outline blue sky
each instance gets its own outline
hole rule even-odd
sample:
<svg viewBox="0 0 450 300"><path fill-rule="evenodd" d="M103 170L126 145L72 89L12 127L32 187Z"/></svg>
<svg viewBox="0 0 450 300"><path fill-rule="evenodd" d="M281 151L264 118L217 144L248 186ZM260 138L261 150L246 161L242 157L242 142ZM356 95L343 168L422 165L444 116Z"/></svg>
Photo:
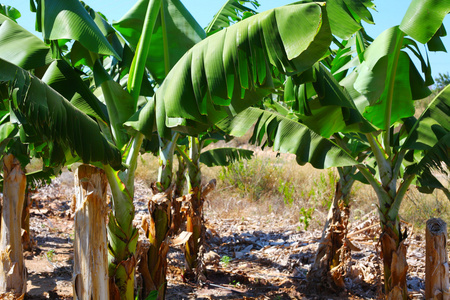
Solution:
<svg viewBox="0 0 450 300"><path fill-rule="evenodd" d="M365 24L365 28L370 36L375 37L385 30L391 27L399 24L411 1L409 0L394 0L390 1L384 0L375 1L377 11L372 11L376 25ZM206 27L213 16L225 2L225 0L181 0L202 27ZM118 20L133 6L136 1L126 0L118 1L94 0L84 0L84 2L96 10L101 12L107 16L110 20ZM35 16L29 10L29 0L3 1L2 3L16 7L22 13L22 17L17 22L30 31L34 31L34 20ZM445 73L450 72L450 53L438 53L430 52L429 57L432 67L433 77L435 77L440 73ZM295 2L288 0L258 0L261 5L258 11L264 11L279 6ZM444 25L449 33L449 35L443 38L444 43L448 51L450 51L450 18L449 14L444 21ZM426 49L422 47L424 54Z"/></svg>

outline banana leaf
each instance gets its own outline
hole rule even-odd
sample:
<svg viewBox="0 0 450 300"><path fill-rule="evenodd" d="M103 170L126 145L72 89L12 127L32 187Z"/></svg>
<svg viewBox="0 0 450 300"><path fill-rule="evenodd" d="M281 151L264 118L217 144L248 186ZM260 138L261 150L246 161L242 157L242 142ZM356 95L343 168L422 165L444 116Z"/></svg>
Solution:
<svg viewBox="0 0 450 300"><path fill-rule="evenodd" d="M303 165L308 162L312 164L315 168L321 169L336 166L349 166L359 163L349 154L330 140L322 137L304 125L294 120L284 117L273 112L266 111L256 108L248 108L236 116L224 119L216 125L229 134L237 137L242 136L254 126L252 138L249 141L254 144L272 147L274 151L295 154L296 158L298 164Z"/></svg>
<svg viewBox="0 0 450 300"><path fill-rule="evenodd" d="M100 162L104 164L108 164L117 169L121 168L121 157L120 152L115 146L108 142L101 132L97 123L92 119L77 109L68 101L54 90L27 71L0 58L0 82L6 83L9 87L11 92L10 96L17 115L22 115L22 120L33 126L35 130L50 140L54 140L61 144L66 145L75 152L85 163L96 162Z"/></svg>
<svg viewBox="0 0 450 300"><path fill-rule="evenodd" d="M42 79L45 83L54 89L66 99L70 99L71 103L76 107L85 113L102 121L108 123L109 121L107 109L104 103L99 100L91 91L87 85L83 81L73 68L68 65L66 61L62 60L56 60L50 64Z"/></svg>
<svg viewBox="0 0 450 300"><path fill-rule="evenodd" d="M227 166L233 162L242 159L250 159L253 155L254 151L250 150L234 148L216 148L204 151L200 155L200 162L204 164L209 167L218 166Z"/></svg>
<svg viewBox="0 0 450 300"><path fill-rule="evenodd" d="M251 4L254 8L259 7L258 1L252 0L246 0L242 1L234 0L228 0L220 9L214 16L212 21L208 25L205 29L206 35L210 35L218 31L230 26L232 23L240 21L246 17L256 14L256 10L244 5L247 4Z"/></svg>
<svg viewBox="0 0 450 300"><path fill-rule="evenodd" d="M450 1L432 0L413 0L409 6L407 11L404 16L400 25L401 30L416 40L424 44L434 37L436 33L440 28L444 19L450 12Z"/></svg>
<svg viewBox="0 0 450 300"><path fill-rule="evenodd" d="M11 62L27 70L34 69L46 65L52 61L50 49L43 41L16 23L9 19L0 15L0 58Z"/></svg>
<svg viewBox="0 0 450 300"><path fill-rule="evenodd" d="M407 118L413 115L415 111L413 99L417 99L418 95L412 94L418 92L423 93L421 87L426 88L426 83L421 77L417 77L418 72L411 60L406 52L400 51L398 56L394 55L397 47L403 46L398 44L403 40L403 34L397 27L393 27L380 34L364 53L364 62L358 67L359 73L354 84L354 89L367 99L368 104L364 108L363 116L373 125L383 130L387 129L386 119L390 118L390 126L403 118ZM415 83L412 89L411 79ZM393 80L390 76L395 76ZM389 114L387 111L389 106Z"/></svg>
<svg viewBox="0 0 450 300"><path fill-rule="evenodd" d="M191 134L198 133L230 115L234 115L254 104L273 91L272 64L285 74L297 74L309 68L325 54L331 41L331 35L325 8L321 4L309 3L305 4L294 4L270 10L246 19L214 34L196 45L185 54L173 68L156 94L156 113L158 130L164 137L165 126L173 127L177 130Z"/></svg>
<svg viewBox="0 0 450 300"><path fill-rule="evenodd" d="M92 52L107 55L112 55L120 60L120 57L108 41L94 20L78 0L66 0L62 1L56 0L36 0L37 4L36 19L36 30L42 32L44 40L51 41L55 41L68 39L72 39L79 42L87 49Z"/></svg>
<svg viewBox="0 0 450 300"><path fill-rule="evenodd" d="M175 64L185 53L189 49L205 37L205 32L195 20L179 0L164 0L162 6L160 13L156 21L149 47L147 61L146 65L152 76L158 82L162 82L170 70ZM149 0L140 0L117 22L113 24L114 28L121 33L121 34L134 50L136 49L141 35Z"/></svg>
<svg viewBox="0 0 450 300"><path fill-rule="evenodd" d="M13 21L17 23L17 21L16 20L21 17L21 13L15 8L11 6L2 4L0 4L0 14L1 14L9 18Z"/></svg>

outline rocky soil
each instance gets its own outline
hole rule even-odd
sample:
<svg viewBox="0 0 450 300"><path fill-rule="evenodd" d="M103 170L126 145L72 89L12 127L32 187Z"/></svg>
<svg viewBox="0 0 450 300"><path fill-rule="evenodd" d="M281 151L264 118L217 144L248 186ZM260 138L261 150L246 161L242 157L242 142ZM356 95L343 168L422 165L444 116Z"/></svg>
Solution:
<svg viewBox="0 0 450 300"><path fill-rule="evenodd" d="M241 218L219 218L217 213L207 212L207 243L204 255L208 277L206 283L200 287L183 279L183 256L179 248L171 248L169 255L168 290L167 299L375 299L381 296L382 284L377 238L379 233L378 222L373 213L366 215L357 224L351 224L349 238L359 251L353 251L346 282L346 290L338 293L310 288L306 289L306 275L314 259L314 255L320 238L320 231L307 231L299 230L299 224L292 224L272 214L256 217L246 216L244 211ZM66 172L49 186L43 188L33 196L33 206L31 210L31 231L35 244L33 251L25 253L28 276L28 299L72 299L71 275L73 260L73 214L70 207L73 195L73 173ZM408 255L409 272L408 279L408 289L412 299L422 299L424 294L424 237L416 233L408 223L410 233ZM138 181L136 193L136 224L139 224L146 211L149 192L144 183Z"/></svg>

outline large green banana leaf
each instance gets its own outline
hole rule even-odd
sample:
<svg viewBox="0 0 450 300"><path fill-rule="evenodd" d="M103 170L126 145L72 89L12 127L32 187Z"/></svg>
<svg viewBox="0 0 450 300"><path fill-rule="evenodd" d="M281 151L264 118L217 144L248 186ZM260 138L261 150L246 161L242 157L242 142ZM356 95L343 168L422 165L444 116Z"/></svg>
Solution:
<svg viewBox="0 0 450 300"><path fill-rule="evenodd" d="M256 11L249 7L244 5L248 3L254 6L255 8L259 6L258 1L252 0L246 0L242 1L234 0L227 0L225 3L214 16L212 21L208 25L205 29L205 32L210 35L220 30L230 26L233 22L237 22L250 15L256 14Z"/></svg>
<svg viewBox="0 0 450 300"><path fill-rule="evenodd" d="M37 68L45 65L51 62L52 60L50 49L43 41L19 25L3 15L0 15L0 58L11 62L27 70Z"/></svg>
<svg viewBox="0 0 450 300"><path fill-rule="evenodd" d="M301 99L306 88L302 88L305 84L295 76L289 77L285 86L285 94L284 99L287 103L292 102L307 102L302 105L307 106L308 114L300 113L298 109L293 111L304 124L324 137L328 138L336 133L359 132L364 133L376 131L359 112L353 100L347 90L341 86L329 71L321 64L316 64L313 69L315 81L312 82L312 87L314 88L306 98L310 98L314 95L313 99Z"/></svg>
<svg viewBox="0 0 450 300"><path fill-rule="evenodd" d="M158 129L161 134L165 126L174 127L178 130L193 134L198 133L229 115L234 115L254 104L273 91L273 65L285 74L297 74L309 68L326 53L332 38L324 5L315 3L294 4L270 10L246 19L214 34L196 45L185 54L173 68L156 94L156 112Z"/></svg>
<svg viewBox="0 0 450 300"><path fill-rule="evenodd" d="M250 150L234 148L216 148L212 149L203 151L200 155L200 162L204 164L209 167L216 166L227 166L233 162L242 159L250 159L253 155L254 151Z"/></svg>
<svg viewBox="0 0 450 300"><path fill-rule="evenodd" d="M107 55L112 55L120 60L120 57L113 48L97 25L94 20L78 0L31 0L37 2L36 21L36 27L38 31L41 31L45 40L52 41L67 39L72 39L78 41L87 49L92 52Z"/></svg>
<svg viewBox="0 0 450 300"><path fill-rule="evenodd" d="M62 60L56 60L50 64L42 79L45 83L54 89L66 99L70 99L71 103L80 110L89 115L96 118L100 121L107 123L109 122L107 109L104 103L103 103L93 94L89 88L76 72L75 70L68 65L66 61Z"/></svg>
<svg viewBox="0 0 450 300"><path fill-rule="evenodd" d="M372 0L325 0L331 28L333 34L342 39L348 39L356 32L362 28L361 19L370 24L374 24L372 16L368 8L374 9L375 6Z"/></svg>
<svg viewBox="0 0 450 300"><path fill-rule="evenodd" d="M155 25L150 43L146 65L152 76L157 82L162 82L169 71L175 64L185 53L189 49L204 38L206 34L199 24L195 20L183 5L180 0L162 0L162 8ZM117 22L112 24L130 44L132 48L136 49L141 35L149 0L140 0Z"/></svg>
<svg viewBox="0 0 450 300"><path fill-rule="evenodd" d="M0 58L0 82L4 82L9 86L14 106L18 114L26 117L26 122L32 126L46 138L50 140L55 140L59 143L65 145L74 150L79 157L86 163L93 162L100 162L104 164L108 164L117 169L121 167L121 155L119 150L113 145L107 141L100 131L97 123L88 116L77 109L68 101L54 90L27 71Z"/></svg>
<svg viewBox="0 0 450 300"><path fill-rule="evenodd" d="M450 1L446 0L413 0L407 10L400 25L401 30L416 40L424 44L431 40L436 33L441 27L444 19L450 12Z"/></svg>
<svg viewBox="0 0 450 300"><path fill-rule="evenodd" d="M296 121L282 116L275 113L256 108L249 108L234 117L226 118L217 124L218 127L229 134L235 136L242 136L254 126L253 136L250 141L258 145L262 144L273 148L274 151L295 154L296 158L298 164L303 165L308 162L318 169L340 166L349 166L359 163L349 154L330 140L322 137L314 132L304 125Z"/></svg>
<svg viewBox="0 0 450 300"><path fill-rule="evenodd" d="M396 48L401 46L403 36L398 27L393 27L380 34L364 53L364 62L358 67L359 73L353 88L368 100L363 113L364 117L375 126L386 131L386 125L387 118L391 118L389 126L402 119L414 115L415 110L413 100L418 98L417 94L418 90L423 97L422 87L426 88L425 81L420 77L415 76L419 73L406 52L401 51L397 52ZM394 79L390 78L395 75ZM399 53L398 56L394 53ZM392 94L390 94L392 88Z"/></svg>

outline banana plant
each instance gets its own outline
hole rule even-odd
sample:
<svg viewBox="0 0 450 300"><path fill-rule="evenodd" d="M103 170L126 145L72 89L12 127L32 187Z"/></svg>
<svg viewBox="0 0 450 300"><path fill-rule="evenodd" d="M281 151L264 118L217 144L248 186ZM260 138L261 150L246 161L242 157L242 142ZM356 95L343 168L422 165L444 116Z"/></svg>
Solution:
<svg viewBox="0 0 450 300"><path fill-rule="evenodd" d="M443 188L431 173L432 169L444 170L442 163L448 163L448 143L445 132L448 132L448 122L443 120L448 118L448 97L444 95L438 96L421 118L417 120L411 117L414 112L413 100L426 97L429 93L427 87L430 83L422 79L404 50L408 49L421 60L426 79L429 79L429 69L412 39L404 37L404 33L396 27L388 30L375 40L363 54L364 59L359 67L355 68L356 73L351 73L341 81L342 88L331 76L324 76L325 72L317 75L314 88L319 96L305 103L307 87L293 89L297 94L297 99L308 115L299 116L301 122L326 136L338 130L342 132L355 132L360 142L370 146L364 161L356 166L367 182L371 184L378 196L378 203L381 225L383 232L380 239L384 258L385 290L388 297L399 298L406 298L406 248L404 244L406 233L401 231L398 219L398 210L407 189L417 176L416 184L429 187L431 182L436 187ZM443 133L422 143L427 145L420 149L412 149L408 141L417 146L417 132L411 131L409 123L416 124L411 128L421 128L426 131L442 131ZM333 139L351 154L353 149L338 136ZM373 129L367 126L365 131L361 126L356 127L352 124L356 120L365 120L362 124L369 122ZM353 109L344 113L334 110L342 115L337 118L328 105L335 105L338 110ZM439 125L432 129L424 124L423 118ZM417 3L413 3L408 13L417 9ZM328 121L331 115L335 116L333 122ZM400 178L402 182L398 188L397 183ZM430 114L436 117L433 122ZM444 14L441 14L441 23Z"/></svg>
<svg viewBox="0 0 450 300"><path fill-rule="evenodd" d="M338 80L344 78L350 66L354 67L359 65L363 54L371 39L361 29L349 39L341 42L337 51L322 61L322 65L315 66L310 70L309 79L305 76L288 78L285 88L285 93L280 103L268 104L271 108L285 115L289 114L322 135L327 138L331 137L345 146L359 162L366 158L369 145L363 140L346 135L339 134L339 132L348 132L354 130L363 130L367 131L370 127L359 114L348 95L340 90ZM321 241L317 250L314 263L308 273L308 283L310 287L330 288L333 290L345 288L344 280L349 268L349 260L352 248L351 243L347 238L347 229L350 213L350 193L355 180L357 170L355 166L337 167L339 178L335 188L335 195L323 229ZM317 119L333 116L336 122L317 122ZM331 99L339 99L345 107L336 106ZM302 84L297 84L301 81L307 81ZM330 72L335 72L334 76Z"/></svg>
<svg viewBox="0 0 450 300"><path fill-rule="evenodd" d="M202 59L193 69L199 74L192 77L192 87L187 84L187 91L192 94L188 98L193 100L189 119L193 119L192 114L198 106L200 112L194 115L198 122L206 117L206 112L213 114L217 113L216 119L224 118L228 114L239 112L240 106L239 100L246 102L242 106L251 105L270 93L270 89L275 89L272 83L273 77L269 63L279 66L285 62L284 72L288 72L293 68L299 68L299 71L303 71L306 65L302 65L300 57L303 49L298 52L297 60L293 59L294 64L286 60L286 52L282 49L267 47L260 43L252 46L241 43L225 49L225 54L221 53L223 49L217 49L214 53L211 47L207 50L212 52L205 53L207 46L215 45L222 45L220 41L224 39L233 41L237 26L246 29L248 23L259 26L264 31L263 27L252 17L219 32L204 41L204 46L200 43L184 56L186 61L180 61L175 67L177 71L172 71L157 93L161 91L166 99L158 103L159 98L156 94L156 109L163 111L170 107L166 102L174 99L172 95L168 96L164 95L164 89L169 85L167 89L170 95L171 89L170 84L179 80L183 82L189 82L190 75L182 67L190 68L190 57L198 57ZM188 265L195 266L196 262L196 251L191 250L198 247L198 239L201 234L200 226L202 222L195 222L191 221L194 234L187 246L185 251ZM322 54L330 42L323 42L331 37L326 18L324 21L313 26L319 26L317 37L312 35L310 44L314 47L322 47ZM226 76L221 81L217 79L212 68L215 59L218 62L222 60L221 56L228 57L225 61L225 66L222 74ZM196 134L198 129L204 130L210 126L213 122L209 124L185 126L180 126L189 134ZM281 9L276 14L270 12L260 18L268 16L278 18L279 29L284 30ZM161 136L165 134L165 121L170 121L159 118L158 128ZM198 194L200 189L192 190L195 199L194 204L202 201ZM191 177L194 182L198 182L198 171L193 167ZM191 149L192 159L198 160L198 152ZM201 86L209 90L208 96L203 96ZM230 100L235 102L231 109L219 107L229 105ZM312 57L311 63L319 58L320 52L319 50L316 57ZM181 78L170 78L171 74L181 75ZM245 57L249 54L253 54L248 63ZM236 46L239 54L232 54ZM311 11L319 6L310 6ZM203 62L203 57L212 60ZM177 119L184 123L191 120L184 120ZM262 38L252 38L254 42ZM256 31L255 37L262 34ZM194 145L195 139L191 139L191 144ZM266 51L273 56L267 57ZM194 62L198 62L198 59L191 58ZM271 45L271 41L267 41L267 45ZM299 62L299 65L295 65L295 61ZM279 34L283 37L282 32L274 34ZM326 145L332 148L334 145ZM165 117L161 112L160 116ZM194 208L200 205L193 205ZM305 13L307 9L304 5ZM177 96L181 96L179 91ZM210 92L214 91L217 95ZM190 130L195 127L194 131Z"/></svg>
<svg viewBox="0 0 450 300"><path fill-rule="evenodd" d="M375 40L362 55L364 59L358 67L338 84L336 80L322 72L313 84L318 96L310 99L304 96L308 86L294 88L297 100L307 113L299 117L300 121L325 136L335 132L353 132L361 144L368 144L370 152L366 152L363 164L356 165L360 173L364 175L366 183L370 183L378 195L380 219L383 232L381 238L384 262L385 282L385 290L389 297L406 298L406 248L404 244L406 232L402 233L398 220L398 209L407 189L417 176L416 184L430 187L430 181L436 187L443 188L430 171L434 168L442 170L441 162L448 162L448 143L443 135L429 141L424 151L408 149L407 139L415 139L409 123L418 125L422 122L411 117L414 113L413 100L424 98L429 94L427 87L430 83L423 80L405 52L408 48L422 63L425 78L429 79L430 72L425 60L420 54L415 43L412 39L402 37L396 49L398 56L392 56L394 50L388 50L389 45L396 45L396 38L403 33L396 27L388 30ZM435 115L435 110L443 110L443 114L437 117L444 132L448 131L448 124L441 118L449 112L436 106L448 106L448 99L444 97L435 99L436 107L430 106L428 113ZM329 122L329 115L337 116L328 105L335 105L338 110L353 108L353 113L343 114L333 122ZM333 139L342 147L353 154L353 147L341 138L342 134ZM351 125L356 120L363 120L374 128L367 130ZM421 162L428 155L433 156L433 163ZM410 164L422 165L422 169L412 171ZM398 188L396 184L399 179L404 180ZM414 2L409 10L416 9ZM395 57L394 62L386 60ZM339 125L339 120L346 122ZM386 74L395 76L390 78ZM404 157L409 156L409 161Z"/></svg>
<svg viewBox="0 0 450 300"><path fill-rule="evenodd" d="M205 276L200 249L204 246L204 233L203 204L207 195L215 186L215 180L212 180L204 186L202 184L201 167L200 162L209 167L216 166L226 166L235 161L241 159L250 159L253 155L253 151L244 149L228 148L216 148L208 150L202 150L207 146L220 140L225 140L230 139L223 132L217 130L201 135L187 137L188 145L184 146L178 146L177 150L185 167L185 174L187 189L188 195L183 197L184 215L186 219L186 231L192 233L189 239L184 246L184 251L186 266L185 277L189 278L195 275L198 281Z"/></svg>
<svg viewBox="0 0 450 300"><path fill-rule="evenodd" d="M50 50L44 43L11 20L0 16L2 46L0 53L2 70L1 78L2 122L8 122L2 125L3 138L6 138L5 126L9 124L16 132L15 136L2 140L2 148L9 147L8 152L13 153L19 159L20 163L12 163L17 167L26 165L29 160L30 155L42 157L44 165L48 170L26 175L29 182L43 179L49 175L57 174L64 163L79 155L83 160L110 163L119 169L121 165L121 159L118 150L101 135L97 125L87 116L81 113L62 96L40 80L35 74L39 74L38 69L51 61ZM17 271L10 273L2 283L15 282L16 285L27 281L20 278L23 264L17 261L17 254L23 251L11 243L11 262L16 264ZM90 144L80 143L80 132L91 135L96 141ZM54 119L54 112L70 116L70 120ZM23 53L12 55L19 42ZM25 187L22 191L16 191L15 194L23 198ZM105 152L99 155L95 153L97 146ZM18 213L22 212L22 205L13 209ZM72 133L68 134L61 129L73 129ZM22 241L20 235L12 240ZM6 176L5 186L11 176ZM7 168L11 172L11 162ZM73 152L63 150L72 148ZM25 70L33 68L33 72ZM9 214L13 217L12 210ZM20 215L17 220L21 220Z"/></svg>
<svg viewBox="0 0 450 300"><path fill-rule="evenodd" d="M133 294L134 266L133 255L137 239L137 231L131 224L134 215L132 203L134 171L137 157L144 135L136 131L131 131L131 139L122 128L120 124L128 120L133 124L140 124L132 115L136 110L138 116L143 110L137 111L142 100L138 98L140 87L144 88L146 83L144 72L146 66L156 83L161 79L158 75L162 66L165 74L171 59L175 60L198 40L198 27L179 1L149 2L137 3L145 18L143 34L138 34L136 47L123 41L99 14L75 0L57 4L53 1L31 1L32 8L37 14L37 29L43 33L45 44L38 40L33 35L23 31L9 32L9 37L19 37L19 33L37 44L32 47L27 47L22 55L15 55L17 39L5 38L9 43L2 43L3 48L0 55L9 61L23 59L24 67L35 70L49 86L60 93L46 92L51 105L72 116L68 122L45 106L29 120L28 114L34 112L35 106L26 102L18 108L27 122L36 128L39 133L61 142L63 156L71 162L81 159L85 162L96 163L106 171L113 193L113 211L110 216L109 231L109 249L112 258L110 268L112 295L120 294L121 298L131 298ZM181 44L176 47L171 47L170 54L163 57L164 64L148 63L145 52L153 54L161 53L149 47L149 43L159 49L167 49L167 37ZM180 32L181 27L186 34L186 26L189 22L193 24L194 37L185 34L189 39L179 39L176 34L167 35L168 23L174 33ZM118 81L128 80L129 96L111 77L116 74L120 70ZM83 130L87 130L95 142L82 143ZM9 84L25 84L12 76L1 80L8 80ZM34 100L33 95L22 95L25 100L30 101ZM22 73L6 68L5 74ZM154 35L157 41L152 41L151 34L154 31L159 33ZM62 132L55 132L54 128L67 129ZM69 105L63 98L68 98L73 105ZM49 91L42 81L43 91ZM160 10L165 13L158 17ZM85 113L92 117L86 119ZM100 153L93 152L95 147ZM18 89L23 93L27 89ZM67 44L72 39L74 44ZM137 53L132 60L133 52ZM52 126L53 130L49 130L48 126ZM95 89L94 95L90 89ZM69 129L75 129L72 134ZM52 65L46 70L49 63ZM70 18L64 18L68 14Z"/></svg>
<svg viewBox="0 0 450 300"><path fill-rule="evenodd" d="M133 256L137 238L137 231L131 224L134 214L132 199L128 190L132 190L132 179L127 182L134 170L137 151L132 147L127 147L127 135L117 124L127 120L135 111L137 102L126 92L104 72L102 63L112 57L112 61L123 60L116 50L123 56L125 51L113 29L96 13L88 13L88 7L83 7L79 1L69 1L56 5L51 1L31 1L38 16L37 29L43 32L44 39L48 45L17 27L16 31L34 42L34 46L25 48L27 52L17 57L23 58L24 67L35 70L35 74L41 74L42 81L2 60L2 81L7 81L15 92L17 113L29 126L33 126L36 131L60 147L58 153L70 163L80 160L102 167L107 172L109 181L113 191L113 211L109 219L110 254L118 259L111 262L110 269L112 294L125 298L134 298L134 277ZM81 77L83 64L89 68L96 80L95 85L106 105L100 101ZM18 39L10 38L3 46L0 56L18 62L11 54L11 50L17 47ZM75 41L70 49L65 45L70 39ZM122 155L118 148L127 153L122 164ZM114 48L108 41L105 35L112 39ZM81 69L73 68L72 61ZM71 18L65 19L64 14L69 14ZM37 96L41 102L36 106ZM122 177L128 185L123 184Z"/></svg>
<svg viewBox="0 0 450 300"><path fill-rule="evenodd" d="M336 168L339 175L339 179L335 187L334 197L322 232L322 236L316 254L314 262L308 274L308 285L314 289L326 288L333 290L345 288L344 278L348 270L351 249L350 242L347 238L347 227L350 215L350 193L356 177L357 170L355 166L342 166ZM351 149L350 155L360 162L364 159L369 145L349 135L340 135L336 129L342 130L350 126L357 126L358 124L345 123L341 107L332 106L324 107L320 113L317 109L299 104L298 97L293 97L292 91L306 90L305 83L299 89L295 89L288 85L284 96L276 101L272 99L264 102L264 108L275 115L280 115L302 123L302 117L310 118L315 115L332 116L338 120L333 124L325 127L323 123L317 122L311 123L315 129L324 133L335 131L331 139L347 145L347 149ZM319 94L324 95L321 88L325 82L333 82L330 78L332 74L323 72L317 75L317 82L315 82ZM250 142L260 145L265 136L262 132L254 131ZM299 111L301 106L308 111L309 116L303 115L304 110ZM332 89L339 90L339 86L336 81ZM263 120L255 120L260 128ZM337 95L327 95L338 99ZM310 88L308 92L313 93L314 89ZM266 119L269 124L272 120ZM314 96L309 94L310 98Z"/></svg>
<svg viewBox="0 0 450 300"><path fill-rule="evenodd" d="M264 19L269 13L274 21L275 15L274 10L263 15L257 15L246 19L232 26L218 32L199 43L186 53L192 53L192 49L204 49L209 48L213 56L205 53L205 55L201 54L198 58L212 59L211 61L203 63L203 60L198 61L200 67L199 71L203 73L201 70L202 66L210 66L209 75L220 74L213 69L223 70L220 64L214 63L214 58L219 62L219 52L223 50L222 46L226 39L230 43L228 55L233 55L236 63L238 56L240 61L243 74L247 74L249 69L254 60L255 64L253 68L256 72L258 67L259 81L255 76L256 84L261 86L254 90L252 80L242 78L245 87L242 92L247 94L248 100L255 101L260 95L267 94L266 87L270 88L270 75L271 71L266 62L268 58L264 56L264 49L270 49L270 41L268 40L267 46L261 44L263 35L270 39L276 39L280 37L278 32L274 37L270 28L271 20ZM308 18L312 20L311 26L307 27L308 35L305 35L305 43L297 49L292 48L292 54L298 59L294 60L299 66L309 63L297 57L307 49L319 49L319 51L314 51L314 57L307 60L312 62L316 60L326 51L329 27L326 19L322 24L321 19L322 10L320 5L311 5L310 9L306 8L295 11L291 11L287 9L283 10L284 16L291 16L293 19L296 14L308 15ZM165 125L165 100L158 102L158 96L154 96L154 103L148 103L141 111L141 119L145 118L144 113L153 111L153 104L156 112L156 121L158 129L159 137L162 141L167 141L167 146L162 149L168 149L169 157L173 157L172 152L177 135L173 130L177 130L177 128L170 130ZM172 82L171 74L179 74L175 69L183 63L184 55L177 63L168 74L158 89L157 93L166 87L168 82ZM250 19L253 19L253 25L263 21L268 26L265 33L262 32L263 25L257 25L260 29L256 32L252 32L248 31ZM141 127L130 124L133 128L147 135L152 132L152 122L144 122L148 127L143 126ZM199 92L205 92L207 89L206 78L195 76L193 77L204 81L196 84ZM277 53L277 49L271 49L273 59L277 55L281 55L279 59L286 61L287 56L286 53ZM250 46L255 40L260 42L258 46L265 46L262 48L253 48L254 54L250 55ZM195 134L201 133L210 126L200 126L193 132L184 132L182 133ZM159 181L170 182L172 175L168 174L160 177ZM285 36L285 45L296 42ZM283 32L288 34L287 24L283 23ZM216 77L211 83L216 84L223 80ZM239 38L242 45L238 47L233 41L238 41ZM231 82L236 75L230 74L228 81ZM236 90L232 93L241 96L241 91ZM234 80L237 89L240 85L237 80ZM213 110L212 103L205 98ZM171 168L164 168L167 172L171 172ZM231 64L225 68L230 71ZM290 63L286 62L286 67L290 67ZM215 104L221 105L220 100ZM265 80L265 74L269 75ZM167 163L172 160L166 159ZM241 35L242 31L246 35ZM185 82L182 78L180 82ZM281 19L283 16L277 17Z"/></svg>

